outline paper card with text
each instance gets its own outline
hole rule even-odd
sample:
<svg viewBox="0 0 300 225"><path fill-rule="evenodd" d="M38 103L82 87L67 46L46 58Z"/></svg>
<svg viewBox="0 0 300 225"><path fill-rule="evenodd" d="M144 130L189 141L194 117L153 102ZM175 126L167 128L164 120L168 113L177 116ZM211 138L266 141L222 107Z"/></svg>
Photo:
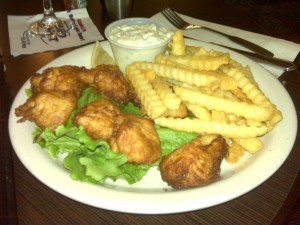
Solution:
<svg viewBox="0 0 300 225"><path fill-rule="evenodd" d="M8 22L10 45L10 51L13 56L17 56L23 54L30 54L61 49L66 48L83 45L93 42L97 40L102 40L104 39L92 21L87 12L86 8L82 8L69 11L56 12L56 16L63 20L70 20L73 24L74 29L70 30L65 36L61 37L52 38L48 38L32 37L28 34L27 30L30 24L41 19L43 15L41 14L33 16L16 16L8 15Z"/></svg>

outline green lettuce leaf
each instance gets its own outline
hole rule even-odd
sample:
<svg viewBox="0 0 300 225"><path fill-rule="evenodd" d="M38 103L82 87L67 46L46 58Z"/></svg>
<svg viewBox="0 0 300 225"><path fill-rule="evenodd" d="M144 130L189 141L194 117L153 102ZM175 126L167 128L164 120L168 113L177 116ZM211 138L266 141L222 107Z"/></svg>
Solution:
<svg viewBox="0 0 300 225"><path fill-rule="evenodd" d="M120 167L122 165L127 162L127 157L123 154L118 154L114 153L108 149L102 149L98 148L91 153L85 149L81 149L80 151L70 153L64 160L64 166L71 171L71 177L76 180L85 181L95 183L103 183L108 177L115 181L118 177L122 177L124 172Z"/></svg>
<svg viewBox="0 0 300 225"><path fill-rule="evenodd" d="M156 126L156 129L158 134L161 141L162 155L164 156L171 153L172 152L176 149L186 144L196 138L199 134L185 132L167 128Z"/></svg>
<svg viewBox="0 0 300 225"><path fill-rule="evenodd" d="M130 114L134 114L140 116L141 116L141 112L139 108L135 106L134 105L134 104L130 102L126 105L127 106L119 107L122 112L125 113Z"/></svg>
<svg viewBox="0 0 300 225"><path fill-rule="evenodd" d="M82 93L82 96L78 99L77 108L79 109L86 105L87 104L92 102L102 97L101 94L100 94L93 89L95 88L89 87L85 89L84 89Z"/></svg>
<svg viewBox="0 0 300 225"><path fill-rule="evenodd" d="M26 90L25 88L25 92L28 98L32 97L32 89L31 88L27 88Z"/></svg>
<svg viewBox="0 0 300 225"><path fill-rule="evenodd" d="M145 165L147 164L136 165L128 163L125 164L120 167L124 170L124 177L129 184L131 184L135 183L139 181L146 175L148 171L153 165Z"/></svg>

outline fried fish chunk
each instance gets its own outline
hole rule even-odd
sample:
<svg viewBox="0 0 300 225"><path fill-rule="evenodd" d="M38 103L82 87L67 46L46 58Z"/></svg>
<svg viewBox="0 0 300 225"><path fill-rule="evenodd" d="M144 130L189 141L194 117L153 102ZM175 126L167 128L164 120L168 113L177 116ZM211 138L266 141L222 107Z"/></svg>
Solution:
<svg viewBox="0 0 300 225"><path fill-rule="evenodd" d="M134 96L132 88L125 78L118 66L112 65L101 64L96 67L89 70L83 71L79 74L79 79L83 82L96 88L98 92L107 97L114 100L116 102L121 105L126 105L130 100L134 100L136 96Z"/></svg>
<svg viewBox="0 0 300 225"><path fill-rule="evenodd" d="M35 122L37 126L38 126L44 129L47 128L54 129L61 125L65 125L70 117L72 111L76 108L77 104L77 98L69 91L52 91L44 91L36 94L29 98L26 102L15 109L15 114L19 117L23 117L17 121L19 122L23 122L27 120Z"/></svg>
<svg viewBox="0 0 300 225"><path fill-rule="evenodd" d="M152 119L144 118L140 117L133 114L124 114L117 117L112 137L109 141L112 151L119 153L124 153L127 157L129 162L135 164L151 164L159 160L160 160L162 154L160 140L156 131L154 127L154 123Z"/></svg>
<svg viewBox="0 0 300 225"><path fill-rule="evenodd" d="M226 155L228 151L228 147L226 141L222 136L218 135L203 135L198 137L194 140L171 153L163 158L160 164L160 168L162 179L174 188L178 189L181 188L186 188L200 186L204 186L209 184L219 179L220 179L220 166L223 159Z"/></svg>
<svg viewBox="0 0 300 225"><path fill-rule="evenodd" d="M73 121L76 126L84 126L85 130L88 135L95 139L99 139L108 140L112 135L114 124L115 117L121 114L121 111L111 102L107 100L103 99L99 99L95 101L86 105L73 117Z"/></svg>
<svg viewBox="0 0 300 225"><path fill-rule="evenodd" d="M83 67L74 66L66 65L67 66L55 67L47 68L40 74L37 73L31 76L30 81L33 94L47 90L51 90L70 91L77 97L79 97L82 91L86 86L86 84L78 80L78 76L80 72L88 70Z"/></svg>

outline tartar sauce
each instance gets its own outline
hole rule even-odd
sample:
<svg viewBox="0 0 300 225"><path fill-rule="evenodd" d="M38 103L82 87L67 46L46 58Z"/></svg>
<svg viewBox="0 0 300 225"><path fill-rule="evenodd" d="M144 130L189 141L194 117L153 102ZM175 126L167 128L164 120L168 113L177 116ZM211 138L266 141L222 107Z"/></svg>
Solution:
<svg viewBox="0 0 300 225"><path fill-rule="evenodd" d="M120 44L128 46L140 47L144 47L153 46L164 42L169 39L172 34L167 28L163 27L158 27L154 24L147 24L143 25L125 25L119 26L110 31L110 38Z"/></svg>

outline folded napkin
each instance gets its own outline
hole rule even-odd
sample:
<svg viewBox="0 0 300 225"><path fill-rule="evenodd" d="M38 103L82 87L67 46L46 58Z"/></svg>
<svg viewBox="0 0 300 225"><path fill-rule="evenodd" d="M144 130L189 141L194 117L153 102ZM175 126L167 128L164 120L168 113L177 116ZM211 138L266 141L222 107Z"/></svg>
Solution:
<svg viewBox="0 0 300 225"><path fill-rule="evenodd" d="M189 17L185 15L179 14L184 20L193 24L205 26L228 34L233 34L237 36L247 40L264 47L265 48L274 53L274 57L285 59L293 62L300 50L300 44L264 35L243 30L209 22ZM213 33L209 31L202 29L195 29L193 30L185 30L184 35L191 38L206 42L211 42L239 49L251 51L246 48L242 46L231 41L225 37L221 35ZM159 21L169 26L171 29L176 30L176 29L160 12L151 17L154 21ZM260 64L272 73L277 78L284 72L282 68L274 67L264 64Z"/></svg>
<svg viewBox="0 0 300 225"><path fill-rule="evenodd" d="M31 16L13 16L9 15L8 18L9 38L10 42L10 49L11 55L16 56L23 54L31 54L35 53L48 51L61 49L70 47L83 45L97 40L102 40L104 39L90 18L86 9L87 8L82 8L69 11L56 12L56 16L61 19L66 20L72 18L75 24L75 28L69 32L71 34L64 37L60 37L53 40L46 38L30 37L26 32L31 23L40 20L43 16L42 14Z"/></svg>

